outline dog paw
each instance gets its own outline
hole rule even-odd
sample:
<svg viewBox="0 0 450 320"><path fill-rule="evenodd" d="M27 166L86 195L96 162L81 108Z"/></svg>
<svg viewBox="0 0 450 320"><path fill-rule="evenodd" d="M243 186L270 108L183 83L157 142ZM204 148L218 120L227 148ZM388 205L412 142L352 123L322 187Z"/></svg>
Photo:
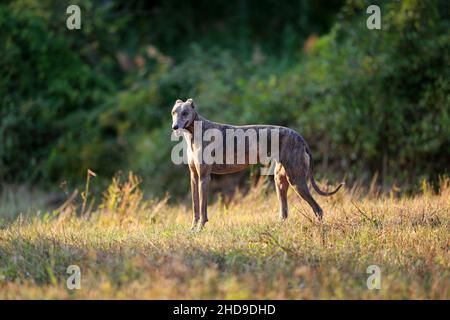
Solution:
<svg viewBox="0 0 450 320"><path fill-rule="evenodd" d="M197 229L197 231L202 231L205 227L205 223L206 225L207 219L206 221L202 221L198 224Z"/></svg>
<svg viewBox="0 0 450 320"><path fill-rule="evenodd" d="M197 223L193 224L195 223L193 223L190 228L190 231L195 231L197 227Z"/></svg>

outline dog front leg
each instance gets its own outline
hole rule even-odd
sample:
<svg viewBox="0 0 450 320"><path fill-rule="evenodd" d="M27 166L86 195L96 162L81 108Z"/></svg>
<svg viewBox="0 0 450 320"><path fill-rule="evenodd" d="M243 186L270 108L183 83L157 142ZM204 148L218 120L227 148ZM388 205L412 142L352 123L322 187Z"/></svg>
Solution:
<svg viewBox="0 0 450 320"><path fill-rule="evenodd" d="M207 213L207 207L208 191L210 179L210 175L209 173L204 175L200 175L199 184L199 194L200 210L201 214L200 223L198 227L199 230L202 229L208 220Z"/></svg>
<svg viewBox="0 0 450 320"><path fill-rule="evenodd" d="M198 222L200 217L199 198L199 190L198 185L199 185L197 173L191 170L191 179L190 177L191 188L192 202L193 218L191 228L191 230L194 230Z"/></svg>

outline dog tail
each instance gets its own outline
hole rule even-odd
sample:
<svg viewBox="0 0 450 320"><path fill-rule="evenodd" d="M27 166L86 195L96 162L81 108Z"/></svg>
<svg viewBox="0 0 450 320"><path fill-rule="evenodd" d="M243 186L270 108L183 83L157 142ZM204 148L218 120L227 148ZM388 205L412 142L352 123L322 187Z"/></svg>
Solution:
<svg viewBox="0 0 450 320"><path fill-rule="evenodd" d="M339 191L339 190L344 184L345 183L340 183L338 187L334 190L330 192L326 192L321 190L317 184L314 178L313 173L313 161L311 153L308 147L307 146L306 151L308 154L310 159L309 164L309 177L312 185L314 189L319 195L324 196L330 196L334 194Z"/></svg>

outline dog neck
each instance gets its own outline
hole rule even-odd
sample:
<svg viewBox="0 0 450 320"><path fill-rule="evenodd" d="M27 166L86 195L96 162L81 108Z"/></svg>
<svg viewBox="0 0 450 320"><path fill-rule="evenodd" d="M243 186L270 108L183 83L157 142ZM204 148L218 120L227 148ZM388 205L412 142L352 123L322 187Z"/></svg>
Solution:
<svg viewBox="0 0 450 320"><path fill-rule="evenodd" d="M194 133L194 125L195 121L198 121L203 120L201 116L194 110L194 117L190 124L185 128L192 136Z"/></svg>

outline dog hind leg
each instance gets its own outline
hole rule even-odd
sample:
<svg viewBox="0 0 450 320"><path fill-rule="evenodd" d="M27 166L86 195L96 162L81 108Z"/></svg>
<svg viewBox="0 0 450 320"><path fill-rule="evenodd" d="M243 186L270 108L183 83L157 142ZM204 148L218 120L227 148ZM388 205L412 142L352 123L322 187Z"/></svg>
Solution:
<svg viewBox="0 0 450 320"><path fill-rule="evenodd" d="M285 171L283 167L280 163L277 163L274 176L276 191L279 202L279 216L280 220L285 220L288 216L288 211L287 194L289 186Z"/></svg>
<svg viewBox="0 0 450 320"><path fill-rule="evenodd" d="M286 169L289 183L298 195L302 198L310 205L318 219L322 221L323 211L319 205L314 199L310 193L307 183L308 172L309 168L307 162L301 163L300 159L294 159Z"/></svg>

